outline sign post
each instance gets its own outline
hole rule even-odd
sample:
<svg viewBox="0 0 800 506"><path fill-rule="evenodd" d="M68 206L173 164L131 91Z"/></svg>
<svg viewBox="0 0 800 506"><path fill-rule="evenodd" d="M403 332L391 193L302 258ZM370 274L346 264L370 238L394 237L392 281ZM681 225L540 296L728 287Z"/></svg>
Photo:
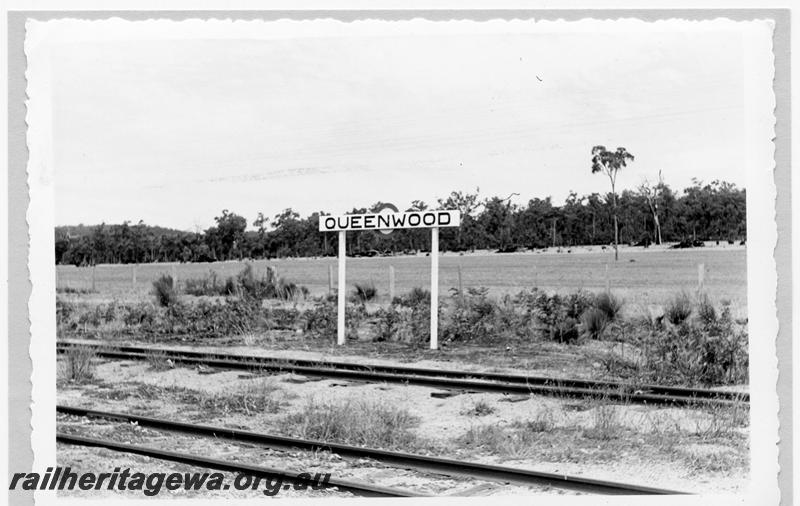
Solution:
<svg viewBox="0 0 800 506"><path fill-rule="evenodd" d="M379 214L359 214L332 216L319 216L319 232L339 232L337 335L337 344L344 345L346 336L345 328L346 250L345 243L347 231L357 231L378 230L385 233L394 229L402 229L431 228L431 326L430 349L438 349L438 283L439 227L455 227L460 225L460 213L456 210L438 210L406 212L387 212L385 207ZM387 205L394 210L395 206ZM393 272L389 275L393 278Z"/></svg>
<svg viewBox="0 0 800 506"><path fill-rule="evenodd" d="M434 226L431 230L431 300L430 323L430 349L434 350L438 349L438 273L439 241L439 228Z"/></svg>
<svg viewBox="0 0 800 506"><path fill-rule="evenodd" d="M345 275L346 261L346 231L342 230L338 235L338 296L337 300L338 304L337 315L337 342L339 346L345 344L345 339L346 335L345 328L345 309L346 287Z"/></svg>

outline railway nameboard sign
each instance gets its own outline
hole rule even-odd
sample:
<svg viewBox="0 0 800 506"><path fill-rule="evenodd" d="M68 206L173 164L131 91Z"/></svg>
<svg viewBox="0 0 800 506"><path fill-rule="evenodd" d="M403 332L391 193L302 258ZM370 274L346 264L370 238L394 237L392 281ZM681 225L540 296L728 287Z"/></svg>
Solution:
<svg viewBox="0 0 800 506"><path fill-rule="evenodd" d="M425 211L370 214L356 214L333 216L319 216L319 231L323 232L367 230L427 228L438 227L454 227L460 225L460 211L448 210L441 211Z"/></svg>
<svg viewBox="0 0 800 506"><path fill-rule="evenodd" d="M434 210L403 212L396 212L397 208L390 204L385 204L379 213L368 214L332 215L319 217L319 232L338 232L338 282L337 343L342 346L345 342L345 326L346 278L345 274L346 258L346 231L366 231L375 230L386 233L394 229L408 229L431 228L431 320L430 324L431 332L430 349L438 349L438 275L439 235L438 231L440 227L455 227L460 225L460 212L456 210Z"/></svg>

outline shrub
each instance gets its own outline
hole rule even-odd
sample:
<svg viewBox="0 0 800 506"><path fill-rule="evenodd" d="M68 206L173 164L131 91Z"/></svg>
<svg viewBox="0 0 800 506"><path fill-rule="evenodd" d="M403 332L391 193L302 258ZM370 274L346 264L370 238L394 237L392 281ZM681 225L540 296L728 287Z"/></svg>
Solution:
<svg viewBox="0 0 800 506"><path fill-rule="evenodd" d="M713 303L707 294L703 293L699 297L697 305L697 315L702 324L707 327L712 326L717 323L718 319L715 307Z"/></svg>
<svg viewBox="0 0 800 506"><path fill-rule="evenodd" d="M186 279L183 284L183 288L185 293L196 296L205 295L222 295L224 292L224 286L220 283L217 275L213 270L209 270L208 274L205 277L197 279Z"/></svg>
<svg viewBox="0 0 800 506"><path fill-rule="evenodd" d="M532 313L548 330L549 338L561 342L571 342L579 339L578 319L581 315L575 313L585 306L583 297L565 298L556 293L551 295L535 290L526 297Z"/></svg>
<svg viewBox="0 0 800 506"><path fill-rule="evenodd" d="M371 280L369 283L355 283L354 294L355 300L362 303L373 300L377 295L377 289L374 284Z"/></svg>
<svg viewBox="0 0 800 506"><path fill-rule="evenodd" d="M690 317L692 312L692 302L690 296L684 292L681 292L669 301L665 309L665 315L668 321L674 325L680 325Z"/></svg>
<svg viewBox="0 0 800 506"><path fill-rule="evenodd" d="M388 401L371 401L363 399L347 399L343 401L333 401L319 402L311 397L299 412L287 415L279 422L282 429L294 436L310 439L381 448L400 448L407 450L415 446L417 439L412 430L420 421L406 409Z"/></svg>
<svg viewBox="0 0 800 506"><path fill-rule="evenodd" d="M608 322L613 322L617 320L623 306L623 301L609 292L603 292L596 297L593 306L604 314Z"/></svg>
<svg viewBox="0 0 800 506"><path fill-rule="evenodd" d="M729 308L724 308L714 323L697 325L687 320L676 326L653 332L647 337L644 370L649 381L663 383L681 383L709 385L746 383L748 376L748 338L746 330L736 327L731 317Z"/></svg>
<svg viewBox="0 0 800 506"><path fill-rule="evenodd" d="M93 379L93 364L92 362L96 355L95 351L92 348L83 346L72 346L67 349L63 369L63 379L73 382L84 382Z"/></svg>
<svg viewBox="0 0 800 506"><path fill-rule="evenodd" d="M169 307L175 304L178 300L173 278L169 275L162 275L153 282L153 292L159 305L163 307Z"/></svg>
<svg viewBox="0 0 800 506"><path fill-rule="evenodd" d="M450 316L444 323L442 334L446 341L464 341L485 339L493 335L495 328L494 319L496 312L496 304L488 298L488 287L469 288L466 295L461 296L454 289L455 301L453 310Z"/></svg>
<svg viewBox="0 0 800 506"><path fill-rule="evenodd" d="M400 296L396 296L392 302L392 304L408 307L415 307L421 304L425 304L430 305L431 296L429 291L419 287L413 287L406 295Z"/></svg>
<svg viewBox="0 0 800 506"><path fill-rule="evenodd" d="M605 312L598 308L588 308L581 316L581 326L583 334L588 338L597 340L602 338L604 332L609 322Z"/></svg>

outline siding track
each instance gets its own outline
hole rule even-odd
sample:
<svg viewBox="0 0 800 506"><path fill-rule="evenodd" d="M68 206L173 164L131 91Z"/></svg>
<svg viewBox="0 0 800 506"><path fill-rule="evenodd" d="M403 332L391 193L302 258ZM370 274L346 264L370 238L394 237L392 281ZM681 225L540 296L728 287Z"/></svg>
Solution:
<svg viewBox="0 0 800 506"><path fill-rule="evenodd" d="M156 353L164 360L169 359L176 363L263 372L288 372L315 377L336 378L367 382L404 383L453 390L476 392L553 395L558 396L600 398L616 401L651 404L668 404L675 405L698 404L730 405L738 403L749 403L749 393L743 393L707 389L651 385L633 385L623 382L565 379L508 374L378 365L359 364L343 362L294 359L282 359L232 354L208 353L177 349L134 346L114 346L67 341L60 341L57 345L58 352L64 352L71 346L81 346L93 348L99 357L126 360L144 360Z"/></svg>

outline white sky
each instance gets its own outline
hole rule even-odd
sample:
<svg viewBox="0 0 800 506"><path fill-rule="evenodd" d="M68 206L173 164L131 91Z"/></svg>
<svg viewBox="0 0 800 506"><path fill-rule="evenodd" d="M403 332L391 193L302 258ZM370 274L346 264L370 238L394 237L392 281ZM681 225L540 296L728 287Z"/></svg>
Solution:
<svg viewBox="0 0 800 506"><path fill-rule="evenodd" d="M590 173L590 149L597 144L626 147L637 159L620 175L619 186L629 189L662 170L668 184L681 191L692 179L724 179L744 186L744 92L741 38L737 31L700 23L625 26L606 21L599 30L559 30L531 22L483 29L475 23L447 27L442 23L427 23L422 30L409 23L335 24L327 22L244 24L228 23L210 30L198 21L190 31L179 23L73 22L52 38L53 157L56 176L56 224L138 221L189 230L208 227L224 207L246 217L251 223L260 210L270 217L290 206L305 216L313 210L340 212L382 200L406 207L415 198L431 203L452 191L480 188L482 196L521 194L514 202L549 196L560 204L571 189L581 194L609 191L608 179Z"/></svg>

